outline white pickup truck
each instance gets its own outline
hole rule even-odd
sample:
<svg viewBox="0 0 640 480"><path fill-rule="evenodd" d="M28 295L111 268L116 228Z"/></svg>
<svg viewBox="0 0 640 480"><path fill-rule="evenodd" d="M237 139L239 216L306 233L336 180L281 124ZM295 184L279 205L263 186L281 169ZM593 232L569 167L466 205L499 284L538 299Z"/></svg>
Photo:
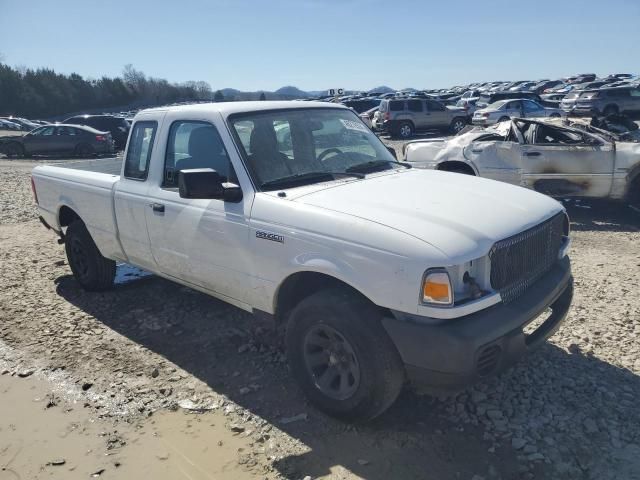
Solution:
<svg viewBox="0 0 640 480"><path fill-rule="evenodd" d="M307 102L239 102L159 108L139 112L133 122L120 174L94 170L39 165L33 170L32 183L42 222L61 236L75 279L87 290L106 290L112 285L117 262L129 263L226 301L286 329L285 342L291 371L310 400L325 412L347 420L365 420L380 414L394 402L406 378L436 390L460 389L481 378L500 372L551 335L565 316L571 303L573 283L568 255L569 223L561 204L544 195L504 183L457 174L416 169L399 162L351 110L338 105Z"/></svg>

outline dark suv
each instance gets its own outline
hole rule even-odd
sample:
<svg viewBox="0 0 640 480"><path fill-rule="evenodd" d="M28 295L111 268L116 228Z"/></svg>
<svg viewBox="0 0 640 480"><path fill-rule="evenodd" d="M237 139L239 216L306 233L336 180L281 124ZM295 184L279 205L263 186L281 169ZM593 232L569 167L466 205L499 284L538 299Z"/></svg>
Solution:
<svg viewBox="0 0 640 480"><path fill-rule="evenodd" d="M640 112L640 87L616 87L614 88L602 88L598 90L588 90L583 92L577 100L574 113L586 115L602 115L607 116L612 114L627 113L635 113Z"/></svg>
<svg viewBox="0 0 640 480"><path fill-rule="evenodd" d="M440 102L430 99L410 98L408 99L392 99L380 101L379 111L375 113L372 123L373 130L381 130L402 138L410 138L416 131L437 130L448 130L456 134L469 123L468 113L463 108L446 106Z"/></svg>
<svg viewBox="0 0 640 480"><path fill-rule="evenodd" d="M110 132L114 141L116 148L121 149L125 147L130 127L129 123L124 118L110 115L81 115L77 116L71 117L64 121L65 124L82 125L87 125L97 130Z"/></svg>

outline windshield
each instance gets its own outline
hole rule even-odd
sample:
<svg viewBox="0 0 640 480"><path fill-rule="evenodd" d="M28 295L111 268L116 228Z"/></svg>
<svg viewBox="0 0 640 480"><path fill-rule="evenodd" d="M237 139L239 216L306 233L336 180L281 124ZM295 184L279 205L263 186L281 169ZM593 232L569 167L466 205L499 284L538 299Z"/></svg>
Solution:
<svg viewBox="0 0 640 480"><path fill-rule="evenodd" d="M361 178L365 173L402 167L367 126L350 110L329 108L323 109L311 108L249 113L230 116L232 129L243 150L242 154L257 186L264 190L273 190L347 177Z"/></svg>

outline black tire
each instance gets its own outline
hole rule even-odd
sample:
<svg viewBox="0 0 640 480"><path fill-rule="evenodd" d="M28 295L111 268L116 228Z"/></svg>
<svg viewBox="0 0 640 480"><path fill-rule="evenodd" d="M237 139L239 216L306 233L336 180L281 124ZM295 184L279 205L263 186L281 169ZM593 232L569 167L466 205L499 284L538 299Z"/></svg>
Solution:
<svg viewBox="0 0 640 480"><path fill-rule="evenodd" d="M455 135L456 135L463 129L467 126L468 122L464 118L460 117L455 117L452 121L449 128L451 133Z"/></svg>
<svg viewBox="0 0 640 480"><path fill-rule="evenodd" d="M561 118L561 115L557 113L554 113L550 115L550 118Z"/></svg>
<svg viewBox="0 0 640 480"><path fill-rule="evenodd" d="M456 173L468 175L475 176L475 173L469 168L459 167L455 166L457 167L451 167L440 170L454 173Z"/></svg>
<svg viewBox="0 0 640 480"><path fill-rule="evenodd" d="M399 138L406 139L410 138L414 135L415 131L414 126L411 122L405 121L400 122L396 128L396 134Z"/></svg>
<svg viewBox="0 0 640 480"><path fill-rule="evenodd" d="M24 148L20 143L12 142L4 147L4 152L8 158L19 158L25 156L25 152Z"/></svg>
<svg viewBox="0 0 640 480"><path fill-rule="evenodd" d="M80 144L76 146L75 151L75 155L84 158L93 156L94 152L94 150L92 146L88 144Z"/></svg>
<svg viewBox="0 0 640 480"><path fill-rule="evenodd" d="M625 200L628 204L636 208L640 208L640 175L638 175L633 181L629 187L628 186L628 191Z"/></svg>
<svg viewBox="0 0 640 480"><path fill-rule="evenodd" d="M289 366L293 376L312 404L325 413L343 420L355 422L369 420L381 414L395 401L401 390L405 379L404 367L399 354L383 327L379 310L365 298L346 289L334 288L315 293L301 301L290 314L285 338ZM345 378L344 390L342 383Z"/></svg>
<svg viewBox="0 0 640 480"><path fill-rule="evenodd" d="M75 278L82 287L88 291L103 291L111 288L115 277L116 263L112 260L103 257L94 242L84 223L80 220L76 220L71 223L67 229L65 237L65 250L69 264Z"/></svg>
<svg viewBox="0 0 640 480"><path fill-rule="evenodd" d="M508 116L504 116L499 118L497 123L500 123L501 122L510 120L510 117Z"/></svg>
<svg viewBox="0 0 640 480"><path fill-rule="evenodd" d="M603 116L605 116L614 115L619 113L619 108L615 105L607 105L603 111Z"/></svg>

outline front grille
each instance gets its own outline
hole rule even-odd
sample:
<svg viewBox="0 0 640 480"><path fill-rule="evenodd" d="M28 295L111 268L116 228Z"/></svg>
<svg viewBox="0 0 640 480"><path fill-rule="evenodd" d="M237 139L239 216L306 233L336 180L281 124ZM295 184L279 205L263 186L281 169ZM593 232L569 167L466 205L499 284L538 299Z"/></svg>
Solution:
<svg viewBox="0 0 640 480"><path fill-rule="evenodd" d="M492 287L500 293L504 303L509 303L524 293L527 289L531 285L547 272L557 260L559 251L563 241L565 217L564 213L560 213L541 224L508 238L495 243L489 253L489 258L491 262L491 273L490 278Z"/></svg>

